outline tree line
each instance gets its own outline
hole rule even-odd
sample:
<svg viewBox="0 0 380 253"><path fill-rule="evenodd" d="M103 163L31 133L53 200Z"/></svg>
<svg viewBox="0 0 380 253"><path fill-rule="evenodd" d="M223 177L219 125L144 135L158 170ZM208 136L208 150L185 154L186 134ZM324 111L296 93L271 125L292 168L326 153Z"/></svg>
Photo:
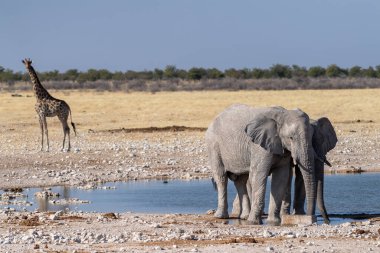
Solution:
<svg viewBox="0 0 380 253"><path fill-rule="evenodd" d="M380 65L373 67L363 68L359 66L354 66L350 68L342 68L334 64L325 67L317 66L307 68L296 65L291 66L279 64L276 64L268 68L246 68L240 69L230 68L223 71L216 68L208 68L194 67L187 70L179 69L173 65L168 65L163 69L159 69L139 71L128 70L124 72L120 71L111 72L105 69L89 69L83 72L76 69L70 69L62 73L57 70L42 72L37 72L41 81L69 81L81 84L88 82L93 82L101 80L106 81L121 81L140 80L147 81L151 80L155 81L160 80L184 80L197 81L202 80L239 79L243 80L248 79L290 79L321 78L380 78ZM11 85L18 81L28 81L29 77L26 73L13 71L0 66L0 82Z"/></svg>

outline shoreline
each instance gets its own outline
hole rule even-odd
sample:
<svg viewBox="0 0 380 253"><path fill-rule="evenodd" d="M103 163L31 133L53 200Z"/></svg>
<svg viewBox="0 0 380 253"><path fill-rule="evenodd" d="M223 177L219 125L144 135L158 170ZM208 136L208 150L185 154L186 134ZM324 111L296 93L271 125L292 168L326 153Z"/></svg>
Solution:
<svg viewBox="0 0 380 253"><path fill-rule="evenodd" d="M136 178L124 180L111 180L107 181L103 180L94 184L99 185L110 183L123 183L139 181L167 181L182 180L186 181L195 180L204 180L211 179L211 174L205 175L198 175L194 177L187 178L181 177L180 178L164 176L146 177ZM84 186L88 182L82 181L84 182L77 182L77 184L52 184L42 183L34 185L33 184L27 185L20 184L20 186L16 187L7 187L1 186L0 189L2 191L14 191L17 189L42 188L40 187L56 187L60 186L77 187ZM339 170L335 170L333 171L329 170L325 170L325 176L336 175L342 175L361 174L376 173L380 173L380 169L360 170L344 169Z"/></svg>

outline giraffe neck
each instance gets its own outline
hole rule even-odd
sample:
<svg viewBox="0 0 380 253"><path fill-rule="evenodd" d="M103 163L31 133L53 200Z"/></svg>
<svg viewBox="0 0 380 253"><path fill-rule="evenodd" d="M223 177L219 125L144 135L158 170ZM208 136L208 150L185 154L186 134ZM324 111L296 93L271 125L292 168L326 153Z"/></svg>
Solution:
<svg viewBox="0 0 380 253"><path fill-rule="evenodd" d="M42 85L39 80L37 75L33 67L29 65L28 69L27 69L31 79L33 86L34 93L38 101L39 100L48 98L52 98L52 97L48 92Z"/></svg>

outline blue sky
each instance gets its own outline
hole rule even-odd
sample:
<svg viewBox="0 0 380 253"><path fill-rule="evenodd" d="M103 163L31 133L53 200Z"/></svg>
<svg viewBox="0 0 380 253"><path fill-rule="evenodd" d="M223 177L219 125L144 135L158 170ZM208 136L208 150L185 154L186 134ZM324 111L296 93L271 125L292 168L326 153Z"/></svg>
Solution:
<svg viewBox="0 0 380 253"><path fill-rule="evenodd" d="M92 68L104 68L113 71L139 70L161 68L171 65L186 69L193 67L239 68L268 67L277 63L291 65L309 66L336 64L343 67L358 65L364 67L380 65L380 1L374 0L269 0L261 1L249 0L245 1L205 0L108 0L67 0L63 1L39 0L6 0L1 2L0 15L0 66L17 71L23 71L22 58L30 57L39 71L55 70L64 71L73 67L82 71Z"/></svg>

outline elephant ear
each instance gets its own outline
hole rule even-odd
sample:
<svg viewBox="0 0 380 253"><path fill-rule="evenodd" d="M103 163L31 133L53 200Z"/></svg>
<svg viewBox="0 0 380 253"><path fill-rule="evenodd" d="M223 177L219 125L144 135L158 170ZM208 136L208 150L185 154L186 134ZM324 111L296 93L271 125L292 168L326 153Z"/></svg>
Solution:
<svg viewBox="0 0 380 253"><path fill-rule="evenodd" d="M337 140L338 142L337 137L334 129L331 123L328 118L324 117L317 119L316 121L311 123L314 129L313 140L313 145L314 149L318 150L318 153L325 155L336 146Z"/></svg>
<svg viewBox="0 0 380 253"><path fill-rule="evenodd" d="M278 155L282 155L284 152L281 140L278 134L277 124L276 121L264 116L251 122L246 126L245 131L246 133L253 142L271 153Z"/></svg>

